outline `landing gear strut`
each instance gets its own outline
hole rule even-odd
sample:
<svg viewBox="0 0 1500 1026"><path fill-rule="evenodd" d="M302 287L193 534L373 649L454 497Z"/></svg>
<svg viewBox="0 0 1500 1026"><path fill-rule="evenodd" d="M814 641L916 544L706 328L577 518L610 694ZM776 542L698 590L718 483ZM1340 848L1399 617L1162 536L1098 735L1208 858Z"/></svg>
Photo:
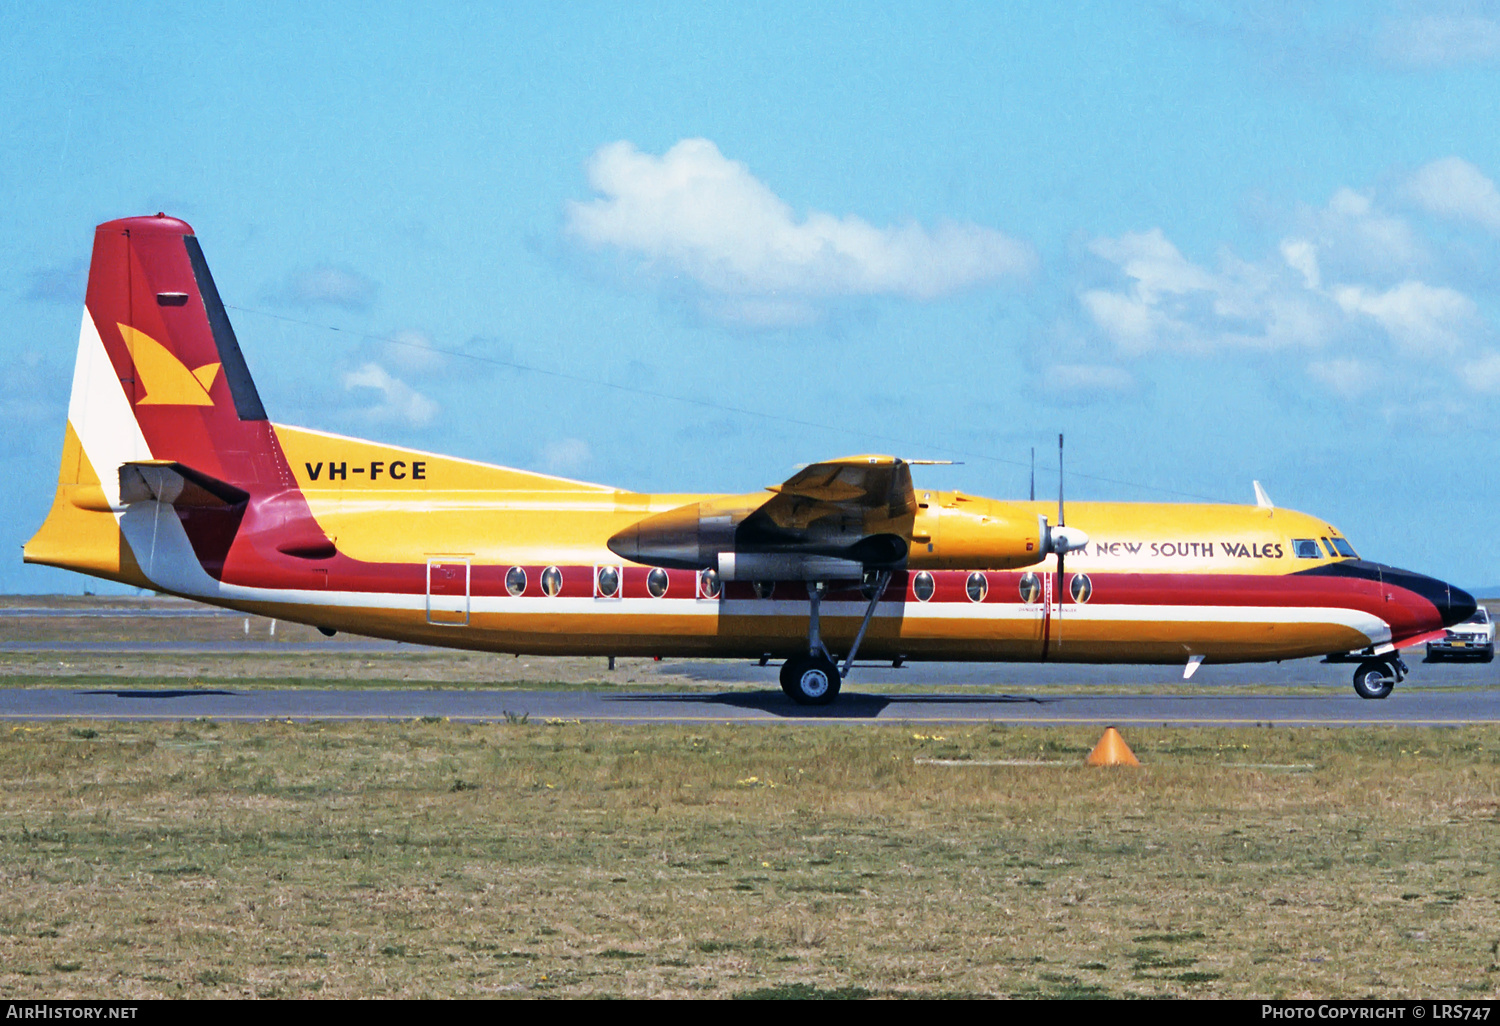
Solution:
<svg viewBox="0 0 1500 1026"><path fill-rule="evenodd" d="M841 669L822 641L820 627L820 603L827 586L824 582L809 582L808 589L810 604L808 654L790 657L780 669L780 682L784 693L794 702L805 705L828 705L838 696L842 679L847 676L879 602L892 576L892 571L882 570L875 574L866 613Z"/></svg>
<svg viewBox="0 0 1500 1026"><path fill-rule="evenodd" d="M1389 696L1395 685L1403 680L1409 669L1399 655L1393 655L1389 658L1368 660L1360 664L1354 675L1353 684L1355 692L1363 699L1383 699Z"/></svg>

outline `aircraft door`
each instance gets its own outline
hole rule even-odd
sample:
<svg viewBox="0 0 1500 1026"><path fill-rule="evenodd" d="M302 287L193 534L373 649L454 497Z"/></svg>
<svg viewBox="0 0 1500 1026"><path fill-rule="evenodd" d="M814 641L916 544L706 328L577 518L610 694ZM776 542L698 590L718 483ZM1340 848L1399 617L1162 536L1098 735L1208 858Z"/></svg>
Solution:
<svg viewBox="0 0 1500 1026"><path fill-rule="evenodd" d="M470 597L470 562L468 557L454 556L436 556L427 559L427 619L429 623L450 626L468 625Z"/></svg>

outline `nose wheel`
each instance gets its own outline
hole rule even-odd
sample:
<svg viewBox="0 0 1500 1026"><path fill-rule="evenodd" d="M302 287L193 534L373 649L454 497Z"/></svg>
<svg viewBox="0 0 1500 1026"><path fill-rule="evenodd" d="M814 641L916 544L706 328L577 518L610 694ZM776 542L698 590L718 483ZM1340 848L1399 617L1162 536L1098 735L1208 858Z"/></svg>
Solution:
<svg viewBox="0 0 1500 1026"><path fill-rule="evenodd" d="M1384 699L1390 695L1395 685L1405 678L1407 668L1404 662L1398 657L1390 660L1368 660L1360 664L1354 675L1353 684L1355 692L1363 699Z"/></svg>

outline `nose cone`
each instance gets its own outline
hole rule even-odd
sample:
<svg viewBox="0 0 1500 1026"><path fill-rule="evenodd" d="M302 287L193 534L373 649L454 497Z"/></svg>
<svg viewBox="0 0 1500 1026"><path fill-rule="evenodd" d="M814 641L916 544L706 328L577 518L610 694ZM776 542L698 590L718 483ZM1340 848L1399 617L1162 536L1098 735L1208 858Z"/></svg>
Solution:
<svg viewBox="0 0 1500 1026"><path fill-rule="evenodd" d="M1383 582L1414 593L1432 604L1443 628L1467 620L1476 610L1477 602L1469 593L1437 579L1397 568L1376 564L1371 564Z"/></svg>
<svg viewBox="0 0 1500 1026"><path fill-rule="evenodd" d="M1442 619L1443 626L1447 627L1467 620L1477 610L1477 602L1473 596L1460 589L1445 585L1447 591L1446 600L1434 602Z"/></svg>

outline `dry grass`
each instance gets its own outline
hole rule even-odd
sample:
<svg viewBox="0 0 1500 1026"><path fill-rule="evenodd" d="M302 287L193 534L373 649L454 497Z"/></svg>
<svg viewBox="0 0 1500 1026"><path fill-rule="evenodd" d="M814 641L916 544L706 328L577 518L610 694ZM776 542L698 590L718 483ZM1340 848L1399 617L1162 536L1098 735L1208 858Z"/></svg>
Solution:
<svg viewBox="0 0 1500 1026"><path fill-rule="evenodd" d="M0 741L0 993L7 997L623 995L1490 996L1500 980L1500 747L1489 730L1138 730L1128 737L1146 764L1140 771L1088 770L1078 765L1095 736L1080 731L980 726L913 735L910 728L787 725L704 729L558 724L72 724L6 727ZM914 760L1055 760L1061 765L930 765Z"/></svg>

